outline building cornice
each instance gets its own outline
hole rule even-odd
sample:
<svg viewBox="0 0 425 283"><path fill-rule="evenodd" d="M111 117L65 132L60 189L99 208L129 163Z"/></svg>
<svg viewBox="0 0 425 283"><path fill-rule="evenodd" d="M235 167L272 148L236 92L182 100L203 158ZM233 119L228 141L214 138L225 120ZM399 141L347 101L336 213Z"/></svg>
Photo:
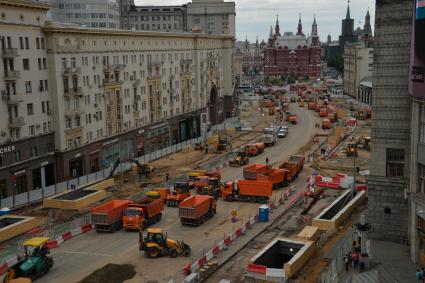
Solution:
<svg viewBox="0 0 425 283"><path fill-rule="evenodd" d="M51 5L46 3L42 3L25 0L0 0L0 6L5 6L22 8L33 9L43 10L47 11L51 9Z"/></svg>
<svg viewBox="0 0 425 283"><path fill-rule="evenodd" d="M196 39L219 40L234 40L234 36L225 36L227 35L219 36L212 36L204 34L190 33L168 33L139 31L123 30L118 30L96 29L88 28L72 27L56 26L52 25L48 22L46 22L46 25L42 27L43 32L50 33L74 34L89 35L112 36L120 36L143 37L154 37L158 39L162 37L165 38L179 38Z"/></svg>

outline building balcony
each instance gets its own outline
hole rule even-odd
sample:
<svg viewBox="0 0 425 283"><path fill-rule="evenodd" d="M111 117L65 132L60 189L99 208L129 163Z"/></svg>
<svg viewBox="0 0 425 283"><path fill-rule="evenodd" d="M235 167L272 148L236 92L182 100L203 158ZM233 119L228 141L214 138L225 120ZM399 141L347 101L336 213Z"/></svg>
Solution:
<svg viewBox="0 0 425 283"><path fill-rule="evenodd" d="M73 88L65 89L64 94L66 96L78 96L82 97L83 95L82 87L75 87L77 88Z"/></svg>
<svg viewBox="0 0 425 283"><path fill-rule="evenodd" d="M151 61L147 63L149 69L150 68L154 68L152 67L158 68L162 66L163 64L163 62L161 61Z"/></svg>
<svg viewBox="0 0 425 283"><path fill-rule="evenodd" d="M6 72L4 78L7 81L14 81L20 78L20 72L18 71L10 71L10 70Z"/></svg>
<svg viewBox="0 0 425 283"><path fill-rule="evenodd" d="M2 58L13 58L19 56L18 49L16 48L4 48L2 51Z"/></svg>
<svg viewBox="0 0 425 283"><path fill-rule="evenodd" d="M103 72L108 73L109 73L113 72L114 68L113 65L104 65L103 68Z"/></svg>
<svg viewBox="0 0 425 283"><path fill-rule="evenodd" d="M103 85L104 87L119 86L124 82L120 80L111 80L103 79Z"/></svg>
<svg viewBox="0 0 425 283"><path fill-rule="evenodd" d="M17 94L13 95L7 95L6 97L6 101L8 105L17 105L22 102L24 101L21 95Z"/></svg>
<svg viewBox="0 0 425 283"><path fill-rule="evenodd" d="M134 101L137 102L141 101L141 95L134 95Z"/></svg>
<svg viewBox="0 0 425 283"><path fill-rule="evenodd" d="M161 75L158 73L153 73L149 72L147 76L147 79L150 80L161 80Z"/></svg>
<svg viewBox="0 0 425 283"><path fill-rule="evenodd" d="M84 111L81 107L79 107L75 108L65 109L64 114L67 117L73 117L81 115L85 112Z"/></svg>
<svg viewBox="0 0 425 283"><path fill-rule="evenodd" d="M135 88L139 86L141 84L141 80L140 79L136 79L133 83L133 87Z"/></svg>
<svg viewBox="0 0 425 283"><path fill-rule="evenodd" d="M76 67L72 68L70 67L68 67L62 70L62 74L65 76L73 76L80 75L81 73L81 69L80 67Z"/></svg>
<svg viewBox="0 0 425 283"><path fill-rule="evenodd" d="M17 117L9 118L9 128L17 128L21 127L25 125L24 118L24 117L19 116Z"/></svg>
<svg viewBox="0 0 425 283"><path fill-rule="evenodd" d="M121 71L125 69L126 65L124 64L116 64L113 66L115 72L116 71Z"/></svg>
<svg viewBox="0 0 425 283"><path fill-rule="evenodd" d="M192 64L192 59L181 59L180 61L180 65L188 65Z"/></svg>

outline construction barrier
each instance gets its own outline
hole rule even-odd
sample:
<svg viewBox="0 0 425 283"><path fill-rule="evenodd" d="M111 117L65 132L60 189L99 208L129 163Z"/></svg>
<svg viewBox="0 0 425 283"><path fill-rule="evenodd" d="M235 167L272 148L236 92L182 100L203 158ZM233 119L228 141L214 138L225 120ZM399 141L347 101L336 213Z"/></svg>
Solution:
<svg viewBox="0 0 425 283"><path fill-rule="evenodd" d="M50 229L48 227L44 226L37 227L24 234L22 238L18 242L18 247L13 246L14 250L12 254L3 260L0 266L0 282L3 282L5 276L8 269L18 262L19 258L23 256L23 252L22 245L25 240L33 237L42 236L52 238L46 245L50 248L56 248L66 241L76 236L87 232L93 229L93 225L89 223L91 219L86 215L81 216L83 217L74 220L67 223L61 224Z"/></svg>
<svg viewBox="0 0 425 283"><path fill-rule="evenodd" d="M241 226L228 235L225 235L224 239L217 244L210 250L206 253L202 257L195 261L187 264L183 269L184 274L189 275L196 272L206 264L210 260L215 256L216 256L222 251L227 249L227 247L240 237L245 234L246 230L251 228L254 224L258 222L258 214L251 217ZM279 199L269 204L270 211L278 207L294 192L294 188L291 187L283 193L282 193ZM302 201L304 194L300 193L293 197L285 206L285 210L286 210L300 203L300 198ZM257 268L256 265L252 265L253 270ZM266 274L266 270L264 270L264 274ZM261 267L259 270L263 270Z"/></svg>

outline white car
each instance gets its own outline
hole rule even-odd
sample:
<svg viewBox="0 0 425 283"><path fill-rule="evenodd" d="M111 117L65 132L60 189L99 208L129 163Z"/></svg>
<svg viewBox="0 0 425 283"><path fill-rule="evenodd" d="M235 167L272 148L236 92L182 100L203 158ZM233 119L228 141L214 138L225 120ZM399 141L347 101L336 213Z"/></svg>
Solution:
<svg viewBox="0 0 425 283"><path fill-rule="evenodd" d="M278 138L282 138L286 137L286 136L288 132L288 130L284 128L280 128L277 134Z"/></svg>

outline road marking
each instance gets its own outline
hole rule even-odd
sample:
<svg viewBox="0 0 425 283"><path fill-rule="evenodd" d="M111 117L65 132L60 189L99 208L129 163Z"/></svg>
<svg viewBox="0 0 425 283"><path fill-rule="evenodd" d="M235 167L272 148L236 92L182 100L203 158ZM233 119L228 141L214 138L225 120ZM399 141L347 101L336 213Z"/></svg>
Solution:
<svg viewBox="0 0 425 283"><path fill-rule="evenodd" d="M60 252L65 253L74 254L91 255L107 257L114 257L117 255L107 254L97 253L89 252L85 252L69 251L65 251L61 250Z"/></svg>

